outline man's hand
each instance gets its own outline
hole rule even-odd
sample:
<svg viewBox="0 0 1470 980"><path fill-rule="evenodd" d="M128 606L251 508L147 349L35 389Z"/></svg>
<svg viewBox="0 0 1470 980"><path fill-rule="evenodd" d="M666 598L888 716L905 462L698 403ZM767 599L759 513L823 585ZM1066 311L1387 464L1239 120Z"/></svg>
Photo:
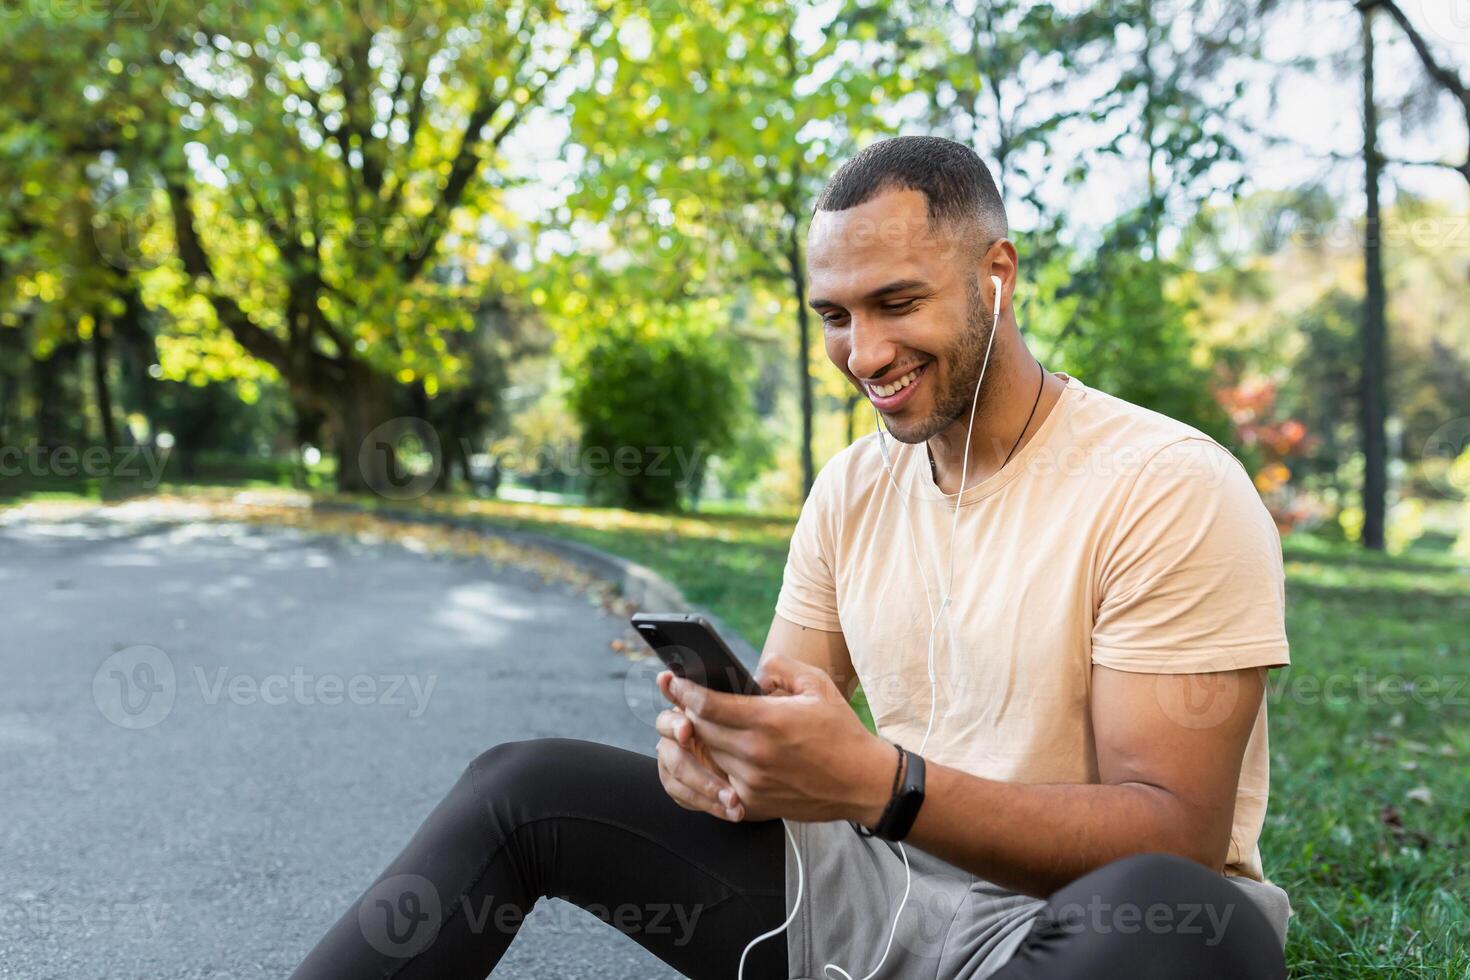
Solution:
<svg viewBox="0 0 1470 980"><path fill-rule="evenodd" d="M687 761L673 750L687 751L679 740L685 725L692 727L692 739L706 751L710 766L691 778L706 783L690 796L699 803L688 808L717 811L704 804L721 792L709 779L724 780L737 799L737 816L719 813L727 819L767 819L782 817L803 821L853 819L870 826L876 823L889 797L898 754L891 745L866 730L828 674L820 668L777 654L764 657L756 678L768 696L746 696L716 692L682 678L660 676L660 687L678 709L660 715L659 729L673 749L660 744L661 768L666 754L679 769L669 766L671 776L688 771ZM680 793L687 784L681 775L674 781Z"/></svg>
<svg viewBox="0 0 1470 980"><path fill-rule="evenodd" d="M737 821L744 817L744 810L726 775L710 758L707 750L695 736L694 727L670 692L669 684L674 678L672 671L665 670L658 675L657 682L661 692L676 706L661 712L656 721L656 727L661 736L657 749L658 770L664 789L673 800L685 809L707 812L722 819Z"/></svg>

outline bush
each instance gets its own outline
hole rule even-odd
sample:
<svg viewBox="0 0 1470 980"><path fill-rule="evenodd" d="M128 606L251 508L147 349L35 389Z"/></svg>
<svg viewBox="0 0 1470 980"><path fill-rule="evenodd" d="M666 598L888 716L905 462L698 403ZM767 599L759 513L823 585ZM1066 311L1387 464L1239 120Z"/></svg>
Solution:
<svg viewBox="0 0 1470 980"><path fill-rule="evenodd" d="M743 392L730 367L733 352L714 338L691 334L673 336L613 327L600 333L583 352L573 378L569 404L582 426L580 470L586 476L590 496L601 502L638 509L677 509L682 498L697 491L709 456L732 447L735 422L740 414Z"/></svg>

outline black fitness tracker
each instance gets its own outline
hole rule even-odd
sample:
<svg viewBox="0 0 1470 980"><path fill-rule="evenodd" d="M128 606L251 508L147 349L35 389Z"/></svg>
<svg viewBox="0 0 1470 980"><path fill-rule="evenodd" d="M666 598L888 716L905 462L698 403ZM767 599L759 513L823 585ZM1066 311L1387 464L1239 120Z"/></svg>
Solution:
<svg viewBox="0 0 1470 980"><path fill-rule="evenodd" d="M900 787L893 797L874 831L877 837L893 842L901 841L909 834L924 799L925 789L925 765L923 757L900 747L905 759L904 774Z"/></svg>
<svg viewBox="0 0 1470 980"><path fill-rule="evenodd" d="M899 771L902 775L901 779L896 778L893 793L878 822L871 831L854 821L849 821L860 836L869 837L875 836L891 842L901 841L909 834L924 799L925 783L925 765L922 757L897 745L900 755Z"/></svg>

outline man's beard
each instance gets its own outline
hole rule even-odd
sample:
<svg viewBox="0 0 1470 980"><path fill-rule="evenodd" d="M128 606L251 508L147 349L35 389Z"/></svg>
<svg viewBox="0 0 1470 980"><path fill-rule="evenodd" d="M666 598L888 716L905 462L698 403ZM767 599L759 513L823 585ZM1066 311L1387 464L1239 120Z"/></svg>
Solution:
<svg viewBox="0 0 1470 980"><path fill-rule="evenodd" d="M969 416L995 324L984 307L978 275L972 275L967 288L967 304L966 327L940 359L949 366L948 386L936 395L936 409L928 418L908 425L888 425L889 432L899 441L912 444L924 441L942 432L959 419ZM987 392L981 391L974 411L977 419L981 414Z"/></svg>

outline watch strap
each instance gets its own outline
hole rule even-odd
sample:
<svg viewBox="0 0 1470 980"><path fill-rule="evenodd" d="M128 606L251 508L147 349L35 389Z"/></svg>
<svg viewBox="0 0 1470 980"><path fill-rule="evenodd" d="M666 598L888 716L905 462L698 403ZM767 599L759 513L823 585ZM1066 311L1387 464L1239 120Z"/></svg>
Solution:
<svg viewBox="0 0 1470 980"><path fill-rule="evenodd" d="M901 786L890 802L874 832L877 836L892 842L902 841L910 832L924 799L925 783L925 765L923 757L907 750L902 750L905 757L904 773Z"/></svg>
<svg viewBox="0 0 1470 980"><path fill-rule="evenodd" d="M905 757L904 750L895 743L891 743L896 750L896 763L893 780L890 790L890 797L880 818L879 825L892 806L900 788L901 780L905 766ZM857 821L848 821L860 837L868 838L877 836L876 830L871 830Z"/></svg>

